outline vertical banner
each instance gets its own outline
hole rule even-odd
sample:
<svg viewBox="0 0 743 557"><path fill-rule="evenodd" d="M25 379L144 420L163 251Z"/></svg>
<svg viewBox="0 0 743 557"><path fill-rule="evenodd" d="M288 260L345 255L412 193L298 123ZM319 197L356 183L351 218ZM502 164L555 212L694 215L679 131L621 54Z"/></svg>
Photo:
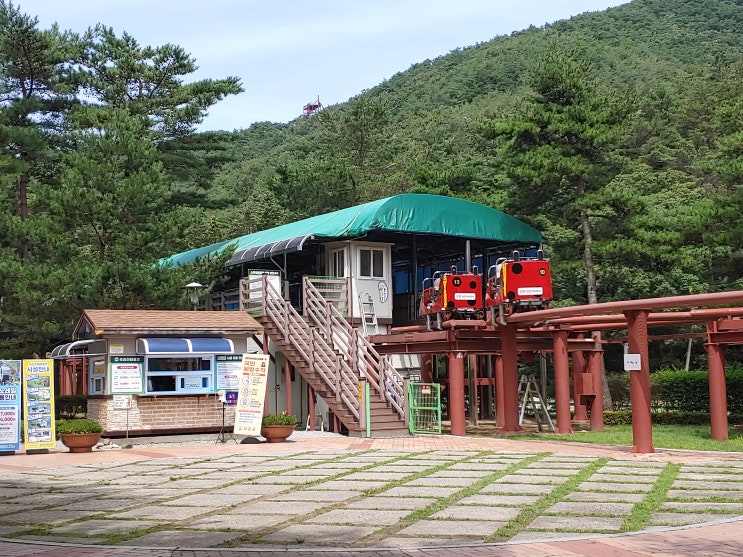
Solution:
<svg viewBox="0 0 743 557"><path fill-rule="evenodd" d="M263 415L269 365L269 355L261 354L243 354L234 427L234 433L251 436L259 436Z"/></svg>
<svg viewBox="0 0 743 557"><path fill-rule="evenodd" d="M21 360L0 360L0 453L13 452L20 449L21 401L22 397L21 386Z"/></svg>
<svg viewBox="0 0 743 557"><path fill-rule="evenodd" d="M23 360L23 376L22 381L25 415L25 451L54 448L56 444L54 417L54 402L53 363L52 359Z"/></svg>

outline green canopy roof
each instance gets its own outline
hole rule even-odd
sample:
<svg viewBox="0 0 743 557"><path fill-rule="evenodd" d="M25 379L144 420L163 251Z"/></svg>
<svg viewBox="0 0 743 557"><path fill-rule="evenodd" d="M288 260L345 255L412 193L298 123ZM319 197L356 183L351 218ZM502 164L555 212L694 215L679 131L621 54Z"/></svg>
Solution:
<svg viewBox="0 0 743 557"><path fill-rule="evenodd" d="M533 245L541 243L542 237L539 231L517 219L502 212L483 205L456 198L423 194L403 194L382 199L232 239L208 246L191 250L162 259L161 264L178 266L205 257L220 254L228 247L235 246L234 254L226 265L231 266L246 262L264 259L277 254L301 250L305 242L323 239L332 240L368 237L375 232L445 236L466 239L474 239L503 244L524 244Z"/></svg>

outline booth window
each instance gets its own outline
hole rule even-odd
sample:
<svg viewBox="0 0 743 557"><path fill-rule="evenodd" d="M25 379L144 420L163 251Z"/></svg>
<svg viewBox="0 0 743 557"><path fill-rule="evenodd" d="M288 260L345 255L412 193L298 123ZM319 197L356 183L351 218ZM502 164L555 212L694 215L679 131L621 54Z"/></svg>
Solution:
<svg viewBox="0 0 743 557"><path fill-rule="evenodd" d="M359 276L365 278L384 278L384 251L380 249L361 248L359 251L360 260L359 258Z"/></svg>
<svg viewBox="0 0 743 557"><path fill-rule="evenodd" d="M146 359L146 394L188 394L213 392L213 356L170 356L151 356Z"/></svg>

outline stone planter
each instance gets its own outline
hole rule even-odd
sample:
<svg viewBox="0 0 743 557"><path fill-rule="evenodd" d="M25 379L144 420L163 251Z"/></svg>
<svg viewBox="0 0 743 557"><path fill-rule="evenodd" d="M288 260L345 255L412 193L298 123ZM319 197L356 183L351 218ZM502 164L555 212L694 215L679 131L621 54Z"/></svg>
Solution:
<svg viewBox="0 0 743 557"><path fill-rule="evenodd" d="M261 435L266 438L268 443L274 443L283 442L295 431L295 425L261 425Z"/></svg>
<svg viewBox="0 0 743 557"><path fill-rule="evenodd" d="M68 447L71 453L91 452L93 447L100 441L101 433L70 434L61 434L60 439L65 446Z"/></svg>

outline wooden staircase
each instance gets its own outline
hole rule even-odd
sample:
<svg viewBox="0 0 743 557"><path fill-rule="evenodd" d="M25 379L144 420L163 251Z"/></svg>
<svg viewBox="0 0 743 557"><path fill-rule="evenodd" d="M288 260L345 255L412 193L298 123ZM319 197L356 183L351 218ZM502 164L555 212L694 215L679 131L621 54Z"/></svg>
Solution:
<svg viewBox="0 0 743 557"><path fill-rule="evenodd" d="M330 410L346 428L350 436L366 436L368 431L372 437L409 435L407 424L407 385L386 356L380 356L366 338L350 325L336 308L306 279L304 286L304 315L300 315L290 302L284 299L266 277L241 283L241 300L248 300L244 307L264 328L265 333L312 388L328 405ZM369 385L368 405L361 400L360 393L365 383Z"/></svg>

